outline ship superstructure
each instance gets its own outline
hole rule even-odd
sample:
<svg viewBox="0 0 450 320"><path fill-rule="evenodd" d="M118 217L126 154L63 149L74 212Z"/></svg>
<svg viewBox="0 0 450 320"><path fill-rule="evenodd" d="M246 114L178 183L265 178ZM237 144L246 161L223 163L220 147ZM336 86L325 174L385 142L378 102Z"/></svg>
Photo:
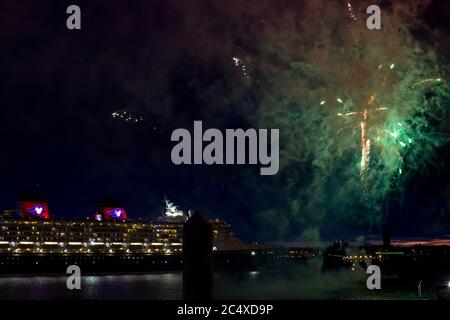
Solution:
<svg viewBox="0 0 450 320"><path fill-rule="evenodd" d="M25 201L26 207L21 201L16 216L6 215L0 218L0 253L33 253L37 254L44 253L104 253L108 254L123 253L158 254L176 254L182 252L182 232L187 216L170 201L166 199L166 209L163 216L154 220L129 220L126 214L126 209L119 205L104 204L97 209L93 219L85 220L53 220L48 214L44 216L30 213L23 208L33 207L32 212L36 212L36 206L43 208L40 213L48 212L48 206L46 202L35 202ZM214 250L234 250L251 249L253 245L244 243L234 236L229 224L219 219L211 220L213 226Z"/></svg>

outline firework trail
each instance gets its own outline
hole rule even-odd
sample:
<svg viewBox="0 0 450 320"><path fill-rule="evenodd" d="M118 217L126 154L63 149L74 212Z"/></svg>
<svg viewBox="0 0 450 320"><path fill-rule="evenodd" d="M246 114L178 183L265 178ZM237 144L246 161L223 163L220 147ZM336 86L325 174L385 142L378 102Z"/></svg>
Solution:
<svg viewBox="0 0 450 320"><path fill-rule="evenodd" d="M442 82L442 79L440 78L431 78L429 79L424 79L417 82L412 85L411 87L413 90L416 89L417 86L428 84L432 84Z"/></svg>
<svg viewBox="0 0 450 320"><path fill-rule="evenodd" d="M363 181L369 167L370 163L371 141L368 134L369 128L369 111L373 112L377 112L384 111L390 109L387 107L382 107L375 101L376 93L374 92L368 99L366 106L365 105L361 111L355 111L344 113L346 114L340 113L336 115L345 117L360 116L360 120L359 124L361 129L361 150L360 173L361 177ZM381 89L382 90L386 84L389 74L386 74L383 79ZM379 73L380 73L384 65L379 65L377 69ZM339 97L335 100L342 104L343 100ZM391 71L395 66L393 63L390 67ZM339 134L345 127L342 127L338 131ZM325 101L321 101L321 105L323 105Z"/></svg>
<svg viewBox="0 0 450 320"><path fill-rule="evenodd" d="M350 2L348 2L347 5L350 18L354 21L358 20L357 19L357 18L353 10L353 8Z"/></svg>
<svg viewBox="0 0 450 320"><path fill-rule="evenodd" d="M232 59L234 63L235 67L240 69L242 73L243 78L247 80L251 79L250 78L250 74L249 76L246 65L243 61L243 60L237 57L233 57Z"/></svg>
<svg viewBox="0 0 450 320"><path fill-rule="evenodd" d="M136 123L143 122L144 118L142 114L131 109L120 109L122 110L117 110L111 113L112 118L119 120L126 121L124 122Z"/></svg>

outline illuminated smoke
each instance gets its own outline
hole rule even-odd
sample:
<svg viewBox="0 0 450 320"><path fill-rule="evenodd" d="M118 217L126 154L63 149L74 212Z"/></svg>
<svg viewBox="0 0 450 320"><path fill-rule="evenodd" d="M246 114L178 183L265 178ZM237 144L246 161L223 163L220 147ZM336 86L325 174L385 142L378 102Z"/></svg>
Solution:
<svg viewBox="0 0 450 320"><path fill-rule="evenodd" d="M182 65L188 75L194 74L196 78L189 82L188 91L202 107L198 109L199 115L224 124L222 119L237 119L252 127L265 128L280 128L280 172L273 179L264 181L245 173L234 191L237 199L245 199L249 214L261 233L267 232L267 237L278 238L288 235L300 235L309 230L328 235L382 224L392 205L402 201L402 194L415 175L435 165L436 150L444 144L449 126L449 111L448 65L433 45L443 41L422 19L430 1L389 1L382 4L382 31L367 30L365 9L372 2L332 0L312 1L288 1L243 1L224 6L215 1L208 5L187 6L177 1L181 11L197 18L184 21L183 30L192 30L173 38L183 47L166 60L177 62L172 69L159 67L150 56L144 70L155 68L160 71L150 83L158 86L135 84L132 93L146 97L145 101L158 100L161 106L158 111L165 118L179 118L183 116L184 101L177 101L177 96L166 89L186 85L175 76ZM206 82L185 59L186 54L202 65L210 64L218 68L217 57L223 57L225 68L230 69L232 76L211 82L208 76ZM213 21L203 18L205 10L210 11L219 13ZM426 44L412 34L412 29L419 31ZM224 20L229 27L226 32L215 32L222 29ZM242 79L250 85L242 86Z"/></svg>
<svg viewBox="0 0 450 320"><path fill-rule="evenodd" d="M424 46L410 34L410 26L419 27L421 22L417 18L419 10L414 4L403 2L393 3L391 8L383 10L383 31L378 33L371 32L359 19L349 27L347 18L356 16L351 5L343 10L342 4L332 1L308 3L305 16L294 16L283 19L283 33L270 35L262 40L268 57L261 73L267 76L268 83L264 88L263 98L257 115L260 126L282 128L281 173L286 172L287 186L284 190L291 212L283 219L277 214L279 222L285 221L285 230L295 224L323 228L328 232L336 223L378 226L384 222L391 201L401 201L401 195L413 175L433 164L435 151L447 141L449 114L445 107L449 100L449 89L444 78L446 66L438 62L436 52ZM274 212L269 209L259 215L271 220ZM310 28L311 14L316 18L315 28Z"/></svg>
<svg viewBox="0 0 450 320"><path fill-rule="evenodd" d="M165 209L165 215L168 217L180 217L184 216L184 212L177 207L174 203L167 199L165 199L166 208Z"/></svg>

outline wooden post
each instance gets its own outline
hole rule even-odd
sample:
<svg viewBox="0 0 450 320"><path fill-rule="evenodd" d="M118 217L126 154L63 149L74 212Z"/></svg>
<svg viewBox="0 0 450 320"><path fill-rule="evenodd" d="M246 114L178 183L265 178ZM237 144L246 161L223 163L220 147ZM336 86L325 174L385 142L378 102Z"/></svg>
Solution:
<svg viewBox="0 0 450 320"><path fill-rule="evenodd" d="M183 263L184 267L183 278L183 296L185 300L208 300L212 299L213 270L212 259L212 252L213 242L212 227L208 219L199 212L195 212L188 220L185 224L183 230Z"/></svg>

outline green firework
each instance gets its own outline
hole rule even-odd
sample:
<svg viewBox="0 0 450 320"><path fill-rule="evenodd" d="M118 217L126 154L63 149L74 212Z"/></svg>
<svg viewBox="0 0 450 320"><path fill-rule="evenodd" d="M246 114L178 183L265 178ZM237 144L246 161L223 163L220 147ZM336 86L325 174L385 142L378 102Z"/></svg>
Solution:
<svg viewBox="0 0 450 320"><path fill-rule="evenodd" d="M448 66L439 61L437 54L434 50L426 48L411 35L409 24L393 10L384 14L383 32L373 33L362 24L349 25L345 13L330 25L328 21L319 21L314 30L315 37L310 37L307 30L297 31L283 37L281 42L265 46L271 57L276 56L271 66L279 71L271 74L258 115L259 124L264 127L279 127L281 134L281 165L289 175L285 189L295 221L308 226L329 226L343 221L348 225L378 225L383 223L392 195L400 195L413 174L434 165L433 161L436 150L448 141L448 137L450 89L447 80ZM365 147L370 150L363 162L362 124L365 120ZM289 35L299 52L289 44ZM304 32L304 41L299 40L299 32ZM332 2L323 7L338 5ZM411 9L411 14L418 14Z"/></svg>

